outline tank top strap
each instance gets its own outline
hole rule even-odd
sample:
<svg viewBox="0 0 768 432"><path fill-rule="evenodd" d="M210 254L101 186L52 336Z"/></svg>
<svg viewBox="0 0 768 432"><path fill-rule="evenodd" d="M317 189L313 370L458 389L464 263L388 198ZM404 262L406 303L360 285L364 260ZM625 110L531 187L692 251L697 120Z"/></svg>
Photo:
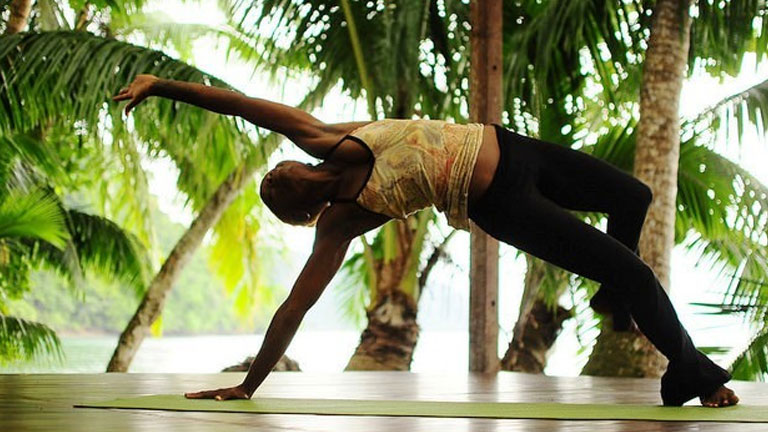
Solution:
<svg viewBox="0 0 768 432"><path fill-rule="evenodd" d="M337 147L346 140L349 139L357 143L368 151L371 161L375 161L375 156L371 148L360 138L350 134L347 134L338 141L330 150L326 155L326 160ZM358 197L367 184L373 172L373 164L372 162L365 180L362 185L354 196L350 198L338 198L330 200L331 203L355 203Z"/></svg>

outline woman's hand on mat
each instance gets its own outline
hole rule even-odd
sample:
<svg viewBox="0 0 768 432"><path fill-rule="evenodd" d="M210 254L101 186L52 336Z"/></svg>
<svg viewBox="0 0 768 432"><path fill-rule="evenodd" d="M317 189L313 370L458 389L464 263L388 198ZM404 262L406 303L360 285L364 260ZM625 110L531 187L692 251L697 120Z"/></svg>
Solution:
<svg viewBox="0 0 768 432"><path fill-rule="evenodd" d="M130 100L130 102L126 105L125 110L126 115L136 106L148 97L152 95L152 87L159 79L155 76L147 74L140 74L135 78L133 82L126 87L122 88L117 95L113 97L113 100L119 102L119 101Z"/></svg>
<svg viewBox="0 0 768 432"><path fill-rule="evenodd" d="M250 399L251 396L240 386L236 386L229 388L225 388L214 390L196 392L184 393L185 397L191 399L214 399L220 401L234 399Z"/></svg>

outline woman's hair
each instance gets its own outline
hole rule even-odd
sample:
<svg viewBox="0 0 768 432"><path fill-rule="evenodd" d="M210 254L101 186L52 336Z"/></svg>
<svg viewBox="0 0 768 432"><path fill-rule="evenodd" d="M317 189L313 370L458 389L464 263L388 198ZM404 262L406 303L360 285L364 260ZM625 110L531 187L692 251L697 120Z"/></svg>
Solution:
<svg viewBox="0 0 768 432"><path fill-rule="evenodd" d="M260 195L262 200L270 210L282 221L289 224L299 226L314 226L327 203L318 202L315 191L306 180L295 174L291 175L276 166L265 175L260 186ZM295 161L284 161L283 163L292 164L292 163L305 165Z"/></svg>

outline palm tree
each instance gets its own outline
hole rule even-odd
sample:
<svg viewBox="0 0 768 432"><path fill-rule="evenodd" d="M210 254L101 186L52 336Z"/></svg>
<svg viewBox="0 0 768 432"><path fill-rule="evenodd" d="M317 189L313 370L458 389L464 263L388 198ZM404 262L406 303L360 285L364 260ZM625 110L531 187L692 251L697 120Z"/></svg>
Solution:
<svg viewBox="0 0 768 432"><path fill-rule="evenodd" d="M294 2L285 0L263 0L253 7L250 2L235 1L230 4L231 25L244 35L243 39L264 48L260 57L248 57L259 64L271 66L274 72L286 68L311 73L317 81L314 93L319 100L338 82L353 97L365 96L371 118L389 117L408 118L412 116L463 119L466 115L462 106L467 90L460 82L468 71L466 55L455 60L450 54L462 51L468 40L468 32L460 26L452 29L451 21L461 22L458 17L466 14L466 6L457 1L444 1L441 10L436 2L391 2L384 6L380 4L343 1L333 6L321 1ZM425 281L432 267L422 263L422 252L429 226L436 219L430 210L415 215L404 221L391 222L380 230L370 246L362 237L363 252L352 257L344 268L361 270L367 283L358 285L358 289L367 289L369 298L366 314L369 321L347 369L408 369L418 337L417 307L420 290L419 280Z"/></svg>
<svg viewBox="0 0 768 432"><path fill-rule="evenodd" d="M125 231L108 219L66 208L55 192L51 182L61 183L61 177L67 174L62 170L59 157L48 144L33 136L22 134L10 135L0 134L0 250L0 346L0 362L30 358L45 353L61 355L58 339L54 331L42 324L9 315L7 300L21 298L29 288L29 272L40 266L51 269L68 278L75 291L85 269L125 282L139 292L145 290L149 268L147 252L136 237Z"/></svg>
<svg viewBox="0 0 768 432"><path fill-rule="evenodd" d="M9 17L6 26L5 33L10 35L21 32L27 24L28 19L32 4L32 0L13 0L9 6Z"/></svg>
<svg viewBox="0 0 768 432"><path fill-rule="evenodd" d="M510 126L524 133L567 147L578 141L583 146L584 136L605 125L604 112L608 106L617 109L632 102L633 93L616 87L613 83L617 75L622 86L631 83L638 67L635 58L640 38L629 15L634 5L617 2L595 2L590 0L543 2L506 2L504 27L505 97ZM522 299L512 338L501 363L502 369L540 373L546 365L546 354L560 330L562 323L572 314L556 304L570 285L567 273L552 265L525 254L528 263ZM579 214L588 224L600 221L601 215ZM591 282L580 279L578 286L594 288ZM610 60L604 60L605 50L610 51ZM586 91L598 91L587 98ZM583 68L593 65L587 73Z"/></svg>
<svg viewBox="0 0 768 432"><path fill-rule="evenodd" d="M615 161L610 159L615 151L602 153L601 147L609 144L608 138L634 149L633 126L625 121L632 117L641 81L641 69L645 53L645 39L650 32L651 19L648 2L599 2L581 0L565 2L519 2L505 4L505 50L507 97L511 123L516 127L530 134L548 134L547 140L568 145L576 140L584 151L605 154L609 161L631 172L632 168L631 158ZM741 55L733 55L755 46L752 19L765 5L763 1L737 4L717 5L701 4L697 6L698 17L693 24L694 39L691 60L716 56L717 61L709 71L713 73L735 73L739 71ZM516 333L505 359L524 358L544 358L542 353L521 353L532 346L548 348L544 341L552 341L551 333L557 333L548 323L557 323L554 306L563 289L557 283L545 283L539 291L531 282L539 279L535 274L527 276L520 317L514 329L537 328L546 330L546 334ZM539 299L551 305L544 325L526 311L541 310L543 305L532 306ZM688 194L677 194L686 214L699 207L687 200L699 198ZM571 288L582 287L593 293L596 285L579 277ZM728 204L724 201L708 203L714 214L719 214ZM584 141L588 132L602 134L595 147ZM619 365L623 360L605 351L604 360ZM718 25L726 15L735 24L731 27ZM678 212L678 221L696 219L699 215L682 215ZM585 218L590 223L600 221L600 215ZM693 166L686 166L681 162L681 170L690 168L692 176L696 177ZM738 238L741 234L732 227L728 235ZM720 41L727 40L728 49L723 49ZM521 339L534 339L533 343L523 344ZM567 116L557 115L561 110L568 110ZM602 348L598 348L594 355L600 357ZM615 346L609 343L601 346L605 348ZM639 364L647 363L645 359L638 359ZM537 268L529 264L529 272ZM568 132L560 136L560 129ZM586 80L591 86L583 87ZM628 335L633 342L635 335Z"/></svg>
<svg viewBox="0 0 768 432"><path fill-rule="evenodd" d="M678 169L680 154L680 122L678 109L682 84L689 61L698 58L714 59L717 63L712 72L734 72L746 52L755 51L760 59L768 53L768 48L759 42L759 34L752 26L752 22L766 12L766 4L760 1L742 2L722 2L718 5L710 5L706 2L696 2L698 18L692 19L689 13L692 1L668 0L657 1L653 9L654 19L645 56L643 78L641 86L640 110L634 171L636 176L650 186L655 193L641 236L639 247L641 256L653 269L665 287L669 287L669 270L671 251L675 238L675 224ZM659 376L664 370L665 362L647 340L631 333L618 334L603 326L589 362L583 373L598 375ZM728 51L722 51L715 41L728 40ZM619 358L609 353L618 352L631 353L625 358ZM724 27L722 22L733 22Z"/></svg>
<svg viewBox="0 0 768 432"><path fill-rule="evenodd" d="M639 90L645 40L650 24L647 5L641 2L599 2L582 0L565 2L508 2L505 7L505 66L507 107L512 124L526 132L554 142L569 144L583 139L574 139L575 135L602 128L606 107L614 110L619 121L618 130L626 132L626 114L632 112ZM278 70L278 65L291 65L302 70L309 69L318 76L318 89L326 89L344 78L344 87L354 96L365 93L373 118L390 111L398 99L396 94L387 98L387 87L378 83L382 76L410 76L406 74L389 73L392 63L388 59L391 48L392 22L407 24L407 19L392 20L405 6L393 3L386 10L372 3L364 6L356 2L342 2L338 7L310 1L299 4L281 1L263 1L235 24L241 27L268 29L248 33L251 41L265 47L264 61ZM524 337L550 341L532 344L547 350L559 326L531 325L531 311L551 310L563 290L563 277L554 277L538 291L536 272L540 272L534 261L529 266L531 273L526 279L526 289L517 328L548 328L549 335L518 331L509 347L519 350L532 345L519 343ZM440 26L434 22L441 18L460 29L467 20L466 6L446 1L444 13L432 13L436 3L424 6L429 9L427 40L438 48L436 57L451 58L458 53L458 59L449 63L448 75L459 83L466 74L466 53L461 53L466 37L440 37ZM592 82L601 86L598 100L583 108L578 106L585 98L585 83L590 80L582 71L582 52L586 48L592 65ZM434 100L445 100L443 92L427 86L415 112L423 115L423 107L442 106ZM404 340L415 340L413 325L406 327ZM363 22L367 31L361 37L356 30L355 22ZM595 285L580 279L576 285L594 291ZM375 268L374 252L366 248L370 268ZM700 43L693 46L703 53L714 46ZM509 349L506 358L518 358L527 356ZM548 319L559 315L537 313L537 320ZM379 20L385 24L383 37L377 33ZM591 223L601 220L598 215L586 215ZM280 46L292 46L291 52L286 53ZM544 273L555 275L557 270L550 268ZM264 26L270 22L280 22L280 26ZM376 272L367 283L376 283ZM414 310L407 305L393 309ZM287 43L284 33L294 36ZM418 11L411 11L411 17L419 17ZM377 302L372 300L370 306L375 311ZM363 47L377 47L368 53ZM401 364L410 362L406 354ZM244 5L236 3L233 12ZM616 137L633 135L620 132ZM603 59L607 47L609 60ZM375 245L388 244L377 239ZM387 302L383 310L392 309ZM565 126L570 132L560 133ZM383 333L367 331L367 335ZM401 352L413 352L409 347ZM703 11L702 17L712 13Z"/></svg>
<svg viewBox="0 0 768 432"><path fill-rule="evenodd" d="M0 238L0 290L4 294L2 298L19 298L28 287L28 274L33 264L44 264L69 277L72 282L80 280L82 262L104 274L126 280L140 291L145 288L148 263L146 252L137 239L107 219L71 210L67 211L49 186L41 187L50 180L61 180L63 172L56 159L43 142L43 135L39 126L35 134L9 134L9 129L0 134L0 140L3 144L0 154L0 184L4 185L0 193L0 224L3 228ZM54 331L42 324L7 315L7 306L0 302L0 361L29 358L46 353L54 353L61 357L59 341ZM9 17L5 30L5 35L14 35L26 27L32 3L27 0L14 0L10 5Z"/></svg>
<svg viewBox="0 0 768 432"><path fill-rule="evenodd" d="M183 238L184 247L176 248L171 260L175 265L166 266L162 277L154 279L165 283L160 290L156 282L146 294L149 299L164 297L173 279L202 236L247 182L254 170L263 165L269 152L276 146L277 140L271 138L264 147L252 147L252 138L240 122L222 118L191 108L164 102L150 105L134 117L138 120L129 128L122 122L118 107L106 107L104 102L139 71L217 85L225 84L161 53L110 39L99 38L87 32L59 32L5 37L0 43L4 65L10 65L14 75L6 76L4 115L1 127L6 130L22 130L40 124L59 122L78 125L89 143L99 147L106 140L124 163L131 163L124 172L137 174L139 178L126 176L126 180L133 185L121 199L132 197L146 187L137 150L140 140L151 155L165 155L175 162L181 173L178 186L185 192L196 209L207 209L193 231ZM147 326L158 317L161 308L155 308L141 324ZM148 219L139 211L133 213L136 226L145 223ZM20 115L19 100L24 100L24 117ZM134 351L141 339L133 338ZM123 356L122 367L127 367L128 360ZM117 351L125 350L126 343ZM108 121L101 121L105 114Z"/></svg>

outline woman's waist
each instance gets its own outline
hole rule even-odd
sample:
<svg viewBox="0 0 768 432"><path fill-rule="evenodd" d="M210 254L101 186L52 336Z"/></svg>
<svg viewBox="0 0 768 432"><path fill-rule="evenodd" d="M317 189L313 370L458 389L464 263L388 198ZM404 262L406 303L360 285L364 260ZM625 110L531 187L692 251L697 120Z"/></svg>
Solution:
<svg viewBox="0 0 768 432"><path fill-rule="evenodd" d="M500 151L496 127L493 125L484 125L482 141L473 170L469 186L469 203L471 204L477 201L489 188L494 178L500 158Z"/></svg>

